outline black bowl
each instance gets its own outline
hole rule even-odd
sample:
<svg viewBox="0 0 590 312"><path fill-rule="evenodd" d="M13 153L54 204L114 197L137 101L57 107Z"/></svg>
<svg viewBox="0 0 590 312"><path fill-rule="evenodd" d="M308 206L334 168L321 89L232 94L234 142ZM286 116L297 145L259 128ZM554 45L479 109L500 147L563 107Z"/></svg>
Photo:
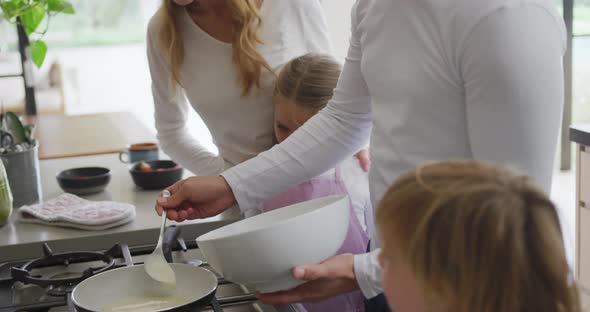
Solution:
<svg viewBox="0 0 590 312"><path fill-rule="evenodd" d="M78 195L87 195L102 192L106 187L110 181L111 177L111 173L108 168L98 167L85 167L81 168L76 168L65 170L57 174L56 178L60 186L64 191Z"/></svg>
<svg viewBox="0 0 590 312"><path fill-rule="evenodd" d="M140 187L147 190L161 190L173 184L181 179L183 174L183 169L179 165L172 161L168 160L154 160L152 161L142 161L151 167L151 171L142 171L139 169L142 162L137 162L133 164L129 170L135 184Z"/></svg>

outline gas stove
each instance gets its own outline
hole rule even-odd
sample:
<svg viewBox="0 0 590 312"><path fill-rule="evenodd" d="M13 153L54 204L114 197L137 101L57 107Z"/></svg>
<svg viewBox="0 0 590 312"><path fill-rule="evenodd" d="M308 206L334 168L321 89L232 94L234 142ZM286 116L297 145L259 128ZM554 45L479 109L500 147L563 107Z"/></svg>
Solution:
<svg viewBox="0 0 590 312"><path fill-rule="evenodd" d="M78 251L58 254L54 254L49 245L45 244L43 248L43 257L26 261L0 263L0 312L25 311L29 312L44 311L56 312L60 311L76 312L68 299L76 284L93 275L115 268L141 264L154 249L156 245L144 246L128 246L123 243L118 243L108 250L101 252ZM197 311L230 312L296 312L295 308L291 306L269 306L261 303L244 287L225 280L208 265L195 242L186 242L180 237L179 228L172 227L167 230L164 246L165 256L169 262L183 263L202 267L211 271L218 276L218 288L215 296L210 305Z"/></svg>

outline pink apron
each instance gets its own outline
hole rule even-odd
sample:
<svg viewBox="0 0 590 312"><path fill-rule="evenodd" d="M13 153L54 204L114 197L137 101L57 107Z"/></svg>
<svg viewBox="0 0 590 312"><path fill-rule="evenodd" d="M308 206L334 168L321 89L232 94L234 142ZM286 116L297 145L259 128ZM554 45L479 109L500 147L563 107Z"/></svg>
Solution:
<svg viewBox="0 0 590 312"><path fill-rule="evenodd" d="M262 209L265 212L304 201L332 195L348 195L348 192L341 178L340 172L340 168L336 167L334 176L321 176L302 183L288 190L269 199L262 204ZM364 297L360 291L353 292L341 295L316 303L305 303L303 305L308 312L364 312ZM350 214L350 221L347 236L343 244L337 252L337 254L349 253L354 254L361 254L366 252L368 241L368 236L363 230L351 204L349 204Z"/></svg>

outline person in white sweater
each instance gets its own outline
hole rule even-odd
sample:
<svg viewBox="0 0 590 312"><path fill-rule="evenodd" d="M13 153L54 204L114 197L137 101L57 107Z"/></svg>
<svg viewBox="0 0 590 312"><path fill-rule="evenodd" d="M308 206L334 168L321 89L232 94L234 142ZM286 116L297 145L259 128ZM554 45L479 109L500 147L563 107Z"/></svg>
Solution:
<svg viewBox="0 0 590 312"><path fill-rule="evenodd" d="M147 38L147 52L152 81L157 137L163 151L183 167L198 175L215 175L268 149L274 144L272 123L273 113L271 94L276 71L285 63L295 57L311 52L330 53L331 47L326 21L318 0L193 0L166 0L149 22ZM212 153L189 133L187 125L188 112L191 108L195 110L207 126L219 151L219 155Z"/></svg>
<svg viewBox="0 0 590 312"><path fill-rule="evenodd" d="M563 103L563 75L562 58L566 47L563 21L550 0L358 0L352 11L352 39L342 74L330 103L287 140L255 158L226 171L220 176L191 178L171 186L172 197L165 199L159 198L155 207L159 213L165 208L170 219L204 218L218 214L236 203L241 207L250 207L273 195L332 167L371 137L372 167L369 174L371 197L375 208L390 184L402 173L425 162L460 158L491 161L509 165L530 176L546 191L550 190L553 164ZM294 276L309 282L290 291L261 296L266 303L312 301L360 288L366 298L374 298L382 292L377 256L380 250L363 255L340 255L319 264L293 268ZM380 246L374 236L375 247Z"/></svg>

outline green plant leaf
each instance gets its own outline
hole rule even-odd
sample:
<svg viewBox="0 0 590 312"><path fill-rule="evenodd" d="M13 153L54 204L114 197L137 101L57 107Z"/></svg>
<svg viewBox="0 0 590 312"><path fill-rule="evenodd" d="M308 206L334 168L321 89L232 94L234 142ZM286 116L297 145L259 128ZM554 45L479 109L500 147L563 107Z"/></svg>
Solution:
<svg viewBox="0 0 590 312"><path fill-rule="evenodd" d="M67 1L63 0L48 0L48 11L54 12L58 12L68 14L74 14L75 12L72 4Z"/></svg>
<svg viewBox="0 0 590 312"><path fill-rule="evenodd" d="M47 50L47 46L45 42L41 40L35 40L30 42L30 48L32 59L36 66L39 68L41 67L44 61L46 54Z"/></svg>
<svg viewBox="0 0 590 312"><path fill-rule="evenodd" d="M66 1L64 1L65 9L62 11L60 12L67 14L75 14L75 10L72 4Z"/></svg>
<svg viewBox="0 0 590 312"><path fill-rule="evenodd" d="M38 27L41 23L45 16L45 8L44 3L40 2L31 5L31 10L27 13L22 16L22 23L27 35L28 36L34 32Z"/></svg>
<svg viewBox="0 0 590 312"><path fill-rule="evenodd" d="M13 136L14 140L14 144L19 144L23 142L28 141L25 128L22 124L18 116L12 112L6 112L6 124L5 126L8 132Z"/></svg>
<svg viewBox="0 0 590 312"><path fill-rule="evenodd" d="M12 19L16 14L19 8L16 2L14 1L0 1L0 7L2 10L4 17L8 20Z"/></svg>
<svg viewBox="0 0 590 312"><path fill-rule="evenodd" d="M29 142L31 142L33 138L33 132L35 125L33 124L23 125L25 132L26 140Z"/></svg>
<svg viewBox="0 0 590 312"><path fill-rule="evenodd" d="M11 0L12 3L20 10L24 9L25 8L29 5L28 2L28 0Z"/></svg>

